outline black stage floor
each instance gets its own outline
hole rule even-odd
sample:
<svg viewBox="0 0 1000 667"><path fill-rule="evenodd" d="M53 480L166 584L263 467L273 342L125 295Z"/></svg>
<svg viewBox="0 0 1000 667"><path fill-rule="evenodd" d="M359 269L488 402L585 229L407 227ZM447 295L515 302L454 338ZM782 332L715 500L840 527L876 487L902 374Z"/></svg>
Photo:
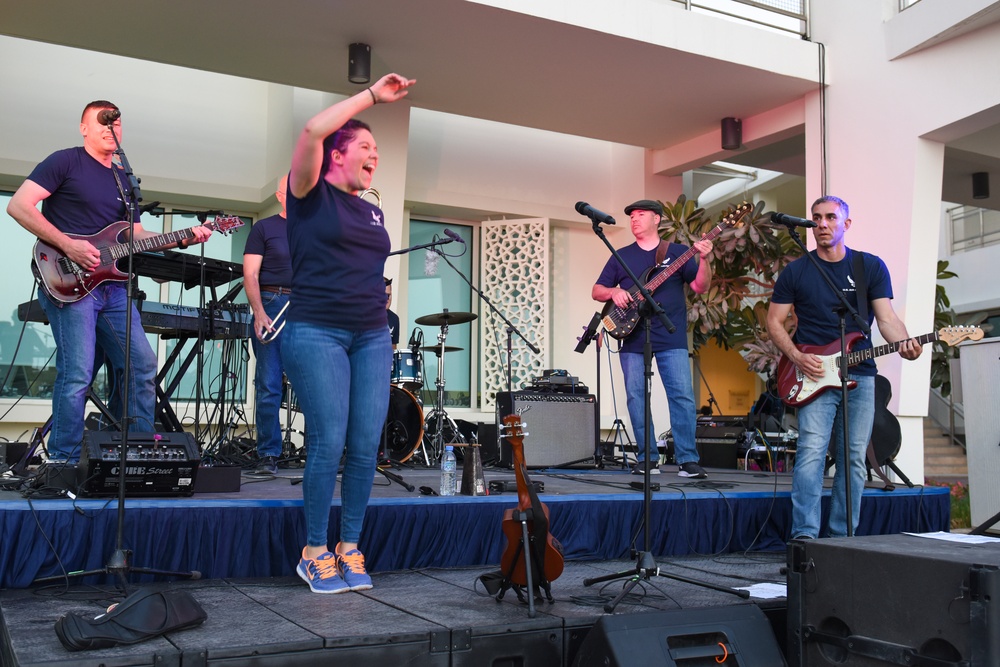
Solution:
<svg viewBox="0 0 1000 667"><path fill-rule="evenodd" d="M71 653L62 647L54 631L54 622L65 612L94 617L119 598L90 587L9 590L0 592L0 608L3 614L3 664L12 667L117 667L144 665L160 667L202 665L248 666L349 664L362 665L504 666L547 667L571 665L587 632L605 613L603 606L623 589L623 579L584 587L584 579L636 568L635 561L568 562L562 575L552 585L554 603L538 602L535 618L528 617L529 607L509 591L501 603L486 594L477 577L496 568L429 569L376 573L371 591L333 595L313 595L298 578L160 583L153 586L187 589L208 614L203 625L130 646ZM756 604L778 630L768 641L783 646L785 629L784 554L730 554L714 557L689 557L657 562L661 572L721 587L744 587L777 583L780 598L744 600L736 595L664 576L654 576L638 584L613 612L617 615L640 614L660 610L711 608L723 615L735 605Z"/></svg>

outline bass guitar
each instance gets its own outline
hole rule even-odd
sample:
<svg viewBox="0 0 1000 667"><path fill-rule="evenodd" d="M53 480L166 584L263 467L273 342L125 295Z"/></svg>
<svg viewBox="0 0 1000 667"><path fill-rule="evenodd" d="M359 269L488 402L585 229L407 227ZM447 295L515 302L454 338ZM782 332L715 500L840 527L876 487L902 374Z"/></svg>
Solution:
<svg viewBox="0 0 1000 667"><path fill-rule="evenodd" d="M795 346L802 352L819 356L823 364L823 375L819 380L814 380L805 375L784 355L779 361L776 370L778 394L786 405L796 407L808 404L828 389L840 386L839 370L841 366L840 341L836 340L826 345L799 345ZM927 334L914 339L921 345L938 340L942 341L951 346L965 340L980 340L984 334L981 328L965 326L944 327L937 332ZM857 351L851 351L852 346L864 336L859 332L853 332L847 335L847 366L853 366L867 360L898 351L900 342L892 343ZM848 380L848 389L854 389L856 382Z"/></svg>
<svg viewBox="0 0 1000 667"><path fill-rule="evenodd" d="M629 289L632 299L626 307L618 308L613 301L606 301L601 313L601 323L609 334L616 339L622 340L633 332L639 320L639 307L643 298L638 286L634 285ZM651 271L664 266L661 271L644 285L651 294L698 252L693 246L669 264L654 266ZM712 241L727 229L742 224L742 219L754 208L749 202L744 202L728 215L715 227L704 236L706 240Z"/></svg>
<svg viewBox="0 0 1000 667"><path fill-rule="evenodd" d="M527 576L523 549L530 549L533 585L548 589L548 583L559 577L564 569L563 549L560 543L549 531L549 511L546 505L540 502L528 477L523 448L523 431L519 413L503 417L504 436L511 446L518 494L518 506L505 511L502 528L507 538L507 545L501 557L501 570L505 578L514 585L527 586ZM531 516L527 521L530 544L523 544L522 523L514 514L526 512Z"/></svg>
<svg viewBox="0 0 1000 667"><path fill-rule="evenodd" d="M85 297L98 286L107 281L124 281L129 276L118 267L118 262L128 257L128 243L120 240L122 235L130 226L129 222L121 221L110 224L98 233L91 235L68 234L69 238L88 241L100 251L100 264L92 271L85 270L55 247L41 240L36 241L33 250L32 266L49 296L55 300L65 303L73 303ZM191 229L185 229L134 241L135 252L156 252L181 241L195 238ZM203 225L213 231L225 234L245 224L238 216L221 216Z"/></svg>

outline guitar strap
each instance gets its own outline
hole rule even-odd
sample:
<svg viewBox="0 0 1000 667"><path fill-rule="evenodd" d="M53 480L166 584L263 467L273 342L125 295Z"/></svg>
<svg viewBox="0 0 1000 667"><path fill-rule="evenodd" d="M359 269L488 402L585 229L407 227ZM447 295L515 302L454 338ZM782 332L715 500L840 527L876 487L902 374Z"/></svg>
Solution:
<svg viewBox="0 0 1000 667"><path fill-rule="evenodd" d="M655 258L655 266L659 266L663 262L666 257L667 251L671 242L661 239L656 251Z"/></svg>
<svg viewBox="0 0 1000 667"><path fill-rule="evenodd" d="M864 253L860 251L851 250L856 291L859 314L864 321L868 322L868 309L867 282L864 267Z"/></svg>

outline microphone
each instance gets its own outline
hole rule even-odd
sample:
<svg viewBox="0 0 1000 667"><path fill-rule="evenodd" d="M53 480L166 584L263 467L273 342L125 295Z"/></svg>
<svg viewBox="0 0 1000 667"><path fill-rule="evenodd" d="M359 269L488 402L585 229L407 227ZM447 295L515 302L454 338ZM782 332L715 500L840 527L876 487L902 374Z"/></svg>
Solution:
<svg viewBox="0 0 1000 667"><path fill-rule="evenodd" d="M97 120L99 124L106 125L110 125L116 121L121 115L120 109L102 109L97 115Z"/></svg>
<svg viewBox="0 0 1000 667"><path fill-rule="evenodd" d="M454 241L458 242L464 245L465 241L461 236L451 230L446 228L443 232L445 235Z"/></svg>
<svg viewBox="0 0 1000 667"><path fill-rule="evenodd" d="M155 201L144 205L140 208L140 214L147 213L153 210L159 206L161 202L159 201Z"/></svg>
<svg viewBox="0 0 1000 667"><path fill-rule="evenodd" d="M586 216L595 222L615 225L616 223L613 217L599 210L595 209L585 202L579 201L575 206L576 211L582 215Z"/></svg>
<svg viewBox="0 0 1000 667"><path fill-rule="evenodd" d="M772 212L770 218L771 222L784 225L788 227L796 227L813 228L817 227L816 223L810 220L777 212Z"/></svg>

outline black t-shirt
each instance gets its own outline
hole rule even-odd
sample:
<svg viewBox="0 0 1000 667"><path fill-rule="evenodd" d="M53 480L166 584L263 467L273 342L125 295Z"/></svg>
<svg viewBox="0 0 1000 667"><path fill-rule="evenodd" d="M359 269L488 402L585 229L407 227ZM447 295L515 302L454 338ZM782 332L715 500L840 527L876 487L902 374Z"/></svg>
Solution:
<svg viewBox="0 0 1000 667"><path fill-rule="evenodd" d="M292 282L292 272L287 231L287 220L278 214L258 221L251 229L246 242L244 253L263 256L259 274L259 284L289 288Z"/></svg>

